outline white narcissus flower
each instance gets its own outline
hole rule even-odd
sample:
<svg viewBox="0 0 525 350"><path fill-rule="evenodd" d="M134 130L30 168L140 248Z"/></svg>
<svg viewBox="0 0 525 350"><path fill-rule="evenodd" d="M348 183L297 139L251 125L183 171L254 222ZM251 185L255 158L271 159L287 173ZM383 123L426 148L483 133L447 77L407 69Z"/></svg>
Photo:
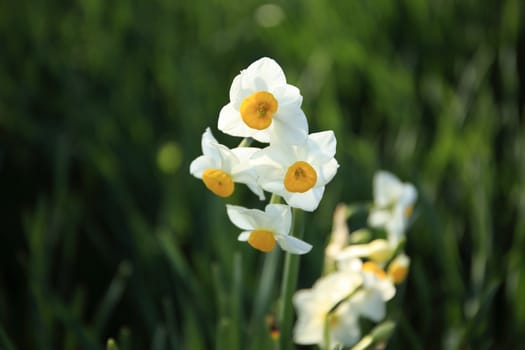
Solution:
<svg viewBox="0 0 525 350"><path fill-rule="evenodd" d="M349 237L349 229L346 222L348 209L346 204L340 203L337 206L334 212L333 219L333 224L329 242L325 249L324 270L325 273L330 272L335 268L335 260L338 254L347 246Z"/></svg>
<svg viewBox="0 0 525 350"><path fill-rule="evenodd" d="M362 274L351 271L338 271L320 278L311 289L298 290L292 299L297 312L298 318L294 328L294 342L301 345L317 344L323 348L325 341L324 336L325 324L328 328L328 332L331 347L337 344L348 346L355 344L361 336L358 320L359 314L353 312L347 299L363 282Z"/></svg>
<svg viewBox="0 0 525 350"><path fill-rule="evenodd" d="M351 296L348 301L353 312L371 320L377 322L381 321L386 315L386 302L393 298L395 294L395 287L392 281L383 269L373 262L369 261L362 263L360 259L344 259L339 261L339 267L341 271L358 272L361 274L363 281L362 287Z"/></svg>
<svg viewBox="0 0 525 350"><path fill-rule="evenodd" d="M411 215L413 210L413 206L417 198L417 192L414 186L409 183L403 183L394 175L385 171L378 171L374 176L373 182L374 204L368 219L370 226L375 227L384 227L387 232L389 241L392 246L397 246L404 236Z"/></svg>
<svg viewBox="0 0 525 350"><path fill-rule="evenodd" d="M196 177L202 179L207 188L220 197L229 197L234 191L236 182L246 184L262 201L264 198L264 192L257 183L256 174L249 161L252 155L260 149L256 148L246 147L241 147L230 149L223 145L219 144L212 134L209 128L203 133L201 142L203 155L195 159L190 165L190 173Z"/></svg>
<svg viewBox="0 0 525 350"><path fill-rule="evenodd" d="M290 206L308 211L315 211L324 193L325 186L335 175L339 166L338 162L334 158L336 150L336 139L332 130L310 134L304 143L300 145L294 145L278 143L269 146L254 154L252 161L259 178L259 183L263 189L283 197Z"/></svg>
<svg viewBox="0 0 525 350"><path fill-rule="evenodd" d="M382 320L386 314L386 302L393 298L396 290L392 282L388 277L384 270L382 269L376 264L372 262L365 262L362 266L362 271L364 280L363 285L363 289L357 292L350 300L350 302L354 309L362 316L368 318L373 321L378 322Z"/></svg>
<svg viewBox="0 0 525 350"><path fill-rule="evenodd" d="M269 252L275 247L276 243L284 250L294 254L304 254L310 251L313 246L299 239L289 235L292 219L291 207L281 204L268 204L264 211L256 209L249 209L239 206L227 205L227 213L232 223L244 231L238 237L238 241L246 241L254 248L264 252Z"/></svg>
<svg viewBox="0 0 525 350"><path fill-rule="evenodd" d="M256 61L234 78L230 90L230 102L221 109L218 122L218 129L227 134L243 137L251 137L258 141L267 143L272 142L302 143L308 134L308 126L305 114L301 109L302 97L298 88L287 83L285 75L278 63L272 59L265 57Z"/></svg>

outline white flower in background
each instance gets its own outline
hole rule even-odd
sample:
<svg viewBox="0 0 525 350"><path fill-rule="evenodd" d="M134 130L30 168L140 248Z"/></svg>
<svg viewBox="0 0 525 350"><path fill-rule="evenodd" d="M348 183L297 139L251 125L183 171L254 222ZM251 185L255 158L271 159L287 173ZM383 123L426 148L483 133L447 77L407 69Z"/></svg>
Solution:
<svg viewBox="0 0 525 350"><path fill-rule="evenodd" d="M223 145L219 144L212 134L209 128L203 133L201 142L203 154L194 160L190 165L190 173L197 178L201 178L208 189L220 197L229 197L234 191L235 187L235 183L242 183L247 185L261 200L264 199L264 192L257 183L256 174L250 164L249 160L253 154L259 150L258 148L240 147L234 149L230 149Z"/></svg>
<svg viewBox="0 0 525 350"><path fill-rule="evenodd" d="M361 260L352 258L353 259L341 259L339 262L339 267L341 271L354 272L360 272L363 282L362 287L358 290L349 298L350 308L353 312L358 314L375 322L381 321L386 316L386 302L393 298L395 294L395 286L384 270L375 263L370 261L362 263Z"/></svg>
<svg viewBox="0 0 525 350"><path fill-rule="evenodd" d="M386 314L386 302L393 298L396 290L393 284L384 271L376 264L372 262L365 262L362 266L362 271L364 280L363 285L363 289L359 291L351 298L350 302L355 309L357 309L361 316L368 318L373 321L378 322L382 320Z"/></svg>
<svg viewBox="0 0 525 350"><path fill-rule="evenodd" d="M344 248L338 253L337 258L340 259L364 258L368 258L377 263L383 263L387 261L392 255L394 251L392 247L386 240L382 239L377 239L365 244L355 244L349 245Z"/></svg>
<svg viewBox="0 0 525 350"><path fill-rule="evenodd" d="M413 206L417 198L417 192L414 186L409 183L403 183L394 175L385 171L378 171L374 176L373 182L374 204L368 219L370 226L375 227L384 227L387 232L389 241L392 246L397 246L404 236L411 215L413 210Z"/></svg>
<svg viewBox="0 0 525 350"><path fill-rule="evenodd" d="M269 142L302 143L308 134L308 126L305 114L301 109L302 97L298 88L287 83L284 72L275 60L265 57L256 61L234 78L230 90L230 102L221 109L218 122L218 128L226 134L243 137L251 137L261 142Z"/></svg>
<svg viewBox="0 0 525 350"><path fill-rule="evenodd" d="M406 254L402 253L395 258L388 266L388 274L391 280L396 284L401 284L405 280L407 275L409 271L410 263L410 258Z"/></svg>
<svg viewBox="0 0 525 350"><path fill-rule="evenodd" d="M320 278L311 289L298 290L293 297L293 302L296 309L298 318L294 328L294 342L301 345L316 344L323 347L325 341L324 336L325 325L327 326L331 347L337 344L348 346L355 344L361 336L358 320L358 314L352 311L347 299L361 284L363 279L361 274L350 271L338 271Z"/></svg>
<svg viewBox="0 0 525 350"><path fill-rule="evenodd" d="M309 252L313 246L299 239L289 235L292 220L291 207L281 204L268 204L264 211L253 209L249 209L239 206L227 205L227 213L232 223L244 231L238 237L238 241L246 241L254 248L264 252L269 252L275 247L276 243L284 250L294 254L303 254Z"/></svg>
<svg viewBox="0 0 525 350"><path fill-rule="evenodd" d="M252 161L259 178L259 183L263 189L283 197L290 206L308 211L312 211L316 209L324 193L325 186L335 175L339 166L334 157L336 150L336 139L332 130L310 134L304 143L300 145L293 145L280 143L271 145L254 154Z"/></svg>
<svg viewBox="0 0 525 350"><path fill-rule="evenodd" d="M348 226L346 222L348 209L347 204L339 203L336 208L333 215L332 232L331 231L329 242L325 249L324 269L324 273L332 272L335 268L337 255L347 246L350 234Z"/></svg>

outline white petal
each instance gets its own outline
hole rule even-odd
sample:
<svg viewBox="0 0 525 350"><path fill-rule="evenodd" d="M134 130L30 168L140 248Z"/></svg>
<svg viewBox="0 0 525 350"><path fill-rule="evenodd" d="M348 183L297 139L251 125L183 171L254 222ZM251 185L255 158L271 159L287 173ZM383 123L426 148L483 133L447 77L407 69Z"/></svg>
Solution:
<svg viewBox="0 0 525 350"><path fill-rule="evenodd" d="M239 206L230 205L226 205L227 211L228 216L234 225L244 230L253 230L259 228L264 227L266 220L264 212L256 209L249 209Z"/></svg>
<svg viewBox="0 0 525 350"><path fill-rule="evenodd" d="M303 111L299 108L291 108L288 110L284 108L280 108L275 115L269 130L270 143L275 144L279 143L292 144L301 144L306 141L308 134L308 125L306 117Z"/></svg>
<svg viewBox="0 0 525 350"><path fill-rule="evenodd" d="M330 344L335 344L337 343L347 347L355 344L361 338L361 332L358 318L358 314L355 313L349 302L344 302L339 305L335 311L337 317L339 321L336 325L330 328L330 337L331 339Z"/></svg>
<svg viewBox="0 0 525 350"><path fill-rule="evenodd" d="M284 187L283 181L282 179L284 175L280 176L275 176L276 172L271 173L269 172L264 172L268 177L259 177L258 180L259 183L264 190L269 192L280 196L284 196L284 194L288 193ZM261 176L261 174L258 175Z"/></svg>
<svg viewBox="0 0 525 350"><path fill-rule="evenodd" d="M341 251L337 256L337 260L343 260L356 258L367 257L371 254L370 253L371 249L369 244L354 244L348 246L341 250Z"/></svg>
<svg viewBox="0 0 525 350"><path fill-rule="evenodd" d="M318 315L320 311L322 313L327 311L318 309L318 301L316 297L317 295L314 289L304 289L296 292L293 297L293 303L297 311L298 318L293 331L294 341L295 343L304 345L320 343L322 340L324 319Z"/></svg>
<svg viewBox="0 0 525 350"><path fill-rule="evenodd" d="M310 212L316 210L323 195L325 187L321 186L322 187L315 187L306 192L302 193L295 193L287 192L282 194L286 201L290 206L304 210Z"/></svg>
<svg viewBox="0 0 525 350"><path fill-rule="evenodd" d="M318 171L318 180L317 184L318 186L325 185L331 181L336 174L339 167L339 163L333 158L327 162L322 165Z"/></svg>
<svg viewBox="0 0 525 350"><path fill-rule="evenodd" d="M190 165L190 173L194 176L198 178L202 178L202 173L207 169L213 168L217 168L219 166L218 162L214 161L214 159L204 155L199 156L199 157L192 161Z"/></svg>
<svg viewBox="0 0 525 350"><path fill-rule="evenodd" d="M293 338L295 343L300 345L321 344L323 340L323 330L324 324L321 319L315 317L309 317L310 315L303 316L299 313L297 321L294 327L293 334Z"/></svg>
<svg viewBox="0 0 525 350"><path fill-rule="evenodd" d="M252 63L242 74L243 82L243 87L251 82L250 87L253 87L254 91L263 90L268 91L271 89L281 85L286 85L286 80L285 75L282 69L276 61L268 57L264 57Z"/></svg>
<svg viewBox="0 0 525 350"><path fill-rule="evenodd" d="M246 241L248 240L250 236L252 231L244 231L240 233L238 237L238 241Z"/></svg>
<svg viewBox="0 0 525 350"><path fill-rule="evenodd" d="M362 262L360 259L347 257L342 256L341 258L337 257L337 266L338 270L343 271L345 271L349 273L357 273L360 275L362 267Z"/></svg>
<svg viewBox="0 0 525 350"><path fill-rule="evenodd" d="M243 100L247 97L251 95L253 91L249 89L244 89L241 85L241 78L242 72L236 76L233 81L229 93L230 101L234 109L238 110Z"/></svg>
<svg viewBox="0 0 525 350"><path fill-rule="evenodd" d="M230 103L221 108L219 115L218 122L218 129L225 133L233 136L246 137L250 137L250 131L249 129L242 120L239 111L234 109L233 105Z"/></svg>
<svg viewBox="0 0 525 350"><path fill-rule="evenodd" d="M287 85L282 85L278 86L270 91L278 101L278 105L279 109L293 109L300 108L303 99L298 88L289 84L285 84Z"/></svg>
<svg viewBox="0 0 525 350"><path fill-rule="evenodd" d="M252 158L255 164L259 165L264 164L268 164L279 165L287 168L297 160L296 153L296 147L289 144L273 144L264 148L259 152L255 154Z"/></svg>
<svg viewBox="0 0 525 350"><path fill-rule="evenodd" d="M388 210L382 210L372 209L369 215L368 220L368 224L372 227L381 227L387 224L392 218L392 212Z"/></svg>
<svg viewBox="0 0 525 350"><path fill-rule="evenodd" d="M363 283L362 273L348 270L349 271L338 271L325 276L320 279L315 283L314 287L319 296L326 302L328 310L341 301L354 291L358 287Z"/></svg>
<svg viewBox="0 0 525 350"><path fill-rule="evenodd" d="M250 132L250 136L248 137L251 137L256 140L262 143L269 143L270 141L269 128L261 130L253 129L246 127L248 128Z"/></svg>
<svg viewBox="0 0 525 350"><path fill-rule="evenodd" d="M394 297L396 290L394 285L391 279L387 278L382 278L371 272L363 271L362 272L365 290L370 292L375 291L381 297L383 301L387 301Z"/></svg>
<svg viewBox="0 0 525 350"><path fill-rule="evenodd" d="M387 232L388 241L393 247L397 247L397 246L405 234L407 222L405 215L403 211L396 211L390 220L385 223L385 229Z"/></svg>
<svg viewBox="0 0 525 350"><path fill-rule="evenodd" d="M203 154L214 158L218 156L217 153L217 148L218 142L214 137L212 133L210 128L208 127L203 134L201 140L201 146Z"/></svg>
<svg viewBox="0 0 525 350"><path fill-rule="evenodd" d="M377 291L378 289L381 296L381 297L384 301L388 301L394 297L396 292L395 286L394 285L390 279L382 279L378 282L377 287Z"/></svg>
<svg viewBox="0 0 525 350"><path fill-rule="evenodd" d="M286 235L276 235L276 239L280 247L284 250L289 252L293 254L303 254L307 253L312 249L311 245L299 239L292 236Z"/></svg>
<svg viewBox="0 0 525 350"><path fill-rule="evenodd" d="M350 302L359 313L363 316L373 321L378 322L384 318L386 314L386 306L384 301L381 296L377 291L368 289L369 290L363 290L358 292L352 297Z"/></svg>
<svg viewBox="0 0 525 350"><path fill-rule="evenodd" d="M251 183L245 182L246 186L256 195L258 196L259 200L265 200L265 194L263 189L256 183L249 182Z"/></svg>
<svg viewBox="0 0 525 350"><path fill-rule="evenodd" d="M258 196L261 201L265 199L264 191L258 183L257 175L254 169L247 168L246 170L240 171L236 170L236 171L232 176L234 182L239 183L245 184L252 192Z"/></svg>
<svg viewBox="0 0 525 350"><path fill-rule="evenodd" d="M258 178L258 183L267 191L281 195L281 192L284 191L284 185L283 180L287 168L267 156L267 153L263 153L264 150L256 154L256 157L252 158L252 163ZM281 161L286 160L286 154L278 152L276 152L276 156L284 158L278 160Z"/></svg>
<svg viewBox="0 0 525 350"><path fill-rule="evenodd" d="M309 158L313 160L316 163L323 163L328 161L335 156L336 150L336 140L335 135L333 131L330 130L321 132L313 133L308 136L308 146Z"/></svg>
<svg viewBox="0 0 525 350"><path fill-rule="evenodd" d="M311 289L303 289L295 292L295 293L292 300L295 307L299 311L306 311L311 307L314 295L314 294Z"/></svg>
<svg viewBox="0 0 525 350"><path fill-rule="evenodd" d="M232 153L236 156L237 162L233 168L231 172L233 180L238 183L242 183L247 185L252 192L254 192L262 201L265 197L264 192L257 182L257 174L252 163L250 159L252 155L261 150L257 148L247 147L239 147L231 150Z"/></svg>
<svg viewBox="0 0 525 350"><path fill-rule="evenodd" d="M220 169L228 173L231 173L232 167L240 161L237 158L228 147L218 143L211 132L210 128L207 128L205 132L203 133L201 141L203 154L208 157L212 160L214 168Z"/></svg>
<svg viewBox="0 0 525 350"><path fill-rule="evenodd" d="M409 206L413 205L417 198L417 190L412 184L406 183L404 185L403 183L402 197L400 201L402 205Z"/></svg>
<svg viewBox="0 0 525 350"><path fill-rule="evenodd" d="M379 171L374 175L373 184L374 196L374 200L377 205L381 207L387 206L398 200L401 196L403 187L401 182L396 176L391 173L384 171Z"/></svg>
<svg viewBox="0 0 525 350"><path fill-rule="evenodd" d="M282 204L268 204L265 209L266 214L268 215L268 219L272 222L274 231L277 234L287 235L290 233L290 229L292 220L292 214L291 209L289 206Z"/></svg>
<svg viewBox="0 0 525 350"><path fill-rule="evenodd" d="M251 147L238 147L231 150L231 154L235 156L235 163L232 168L231 173L233 177L238 173L249 171L255 173L253 165L250 159L254 154L261 150L257 148Z"/></svg>
<svg viewBox="0 0 525 350"><path fill-rule="evenodd" d="M220 169L221 169L229 174L232 174L234 168L238 167L238 166L240 162L237 156L227 147L221 144L217 144L217 150L218 150L221 162L221 166Z"/></svg>
<svg viewBox="0 0 525 350"><path fill-rule="evenodd" d="M249 166L250 159L253 155L261 150L261 149L254 147L237 147L237 148L230 149L237 157L241 163L249 163L245 166Z"/></svg>

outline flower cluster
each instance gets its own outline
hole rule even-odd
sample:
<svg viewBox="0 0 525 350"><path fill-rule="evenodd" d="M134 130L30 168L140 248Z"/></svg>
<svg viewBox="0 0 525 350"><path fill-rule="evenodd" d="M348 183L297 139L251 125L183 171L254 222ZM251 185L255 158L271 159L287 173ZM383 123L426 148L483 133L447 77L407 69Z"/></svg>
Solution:
<svg viewBox="0 0 525 350"><path fill-rule="evenodd" d="M234 193L236 184L244 184L263 201L266 191L285 200L286 204L268 204L264 211L227 204L227 213L231 221L243 231L237 238L241 241L246 241L253 247L264 252L271 251L276 244L286 251L301 255L311 249L310 245L289 235L292 218L291 207L313 212L317 208L324 192L325 186L335 175L339 165L335 159L336 139L332 130L309 134L307 118L301 108L302 97L298 88L287 83L283 70L274 59L265 57L256 61L234 78L229 93L230 101L219 112L218 129L227 134L269 144L263 148L241 146L231 149L217 141L208 127L202 137L202 154L190 164L190 173L203 181L206 187L215 194L222 197L229 197Z"/></svg>
<svg viewBox="0 0 525 350"><path fill-rule="evenodd" d="M403 241L405 232L411 218L414 204L417 198L417 192L414 186L409 183L403 183L394 175L385 171L380 171L375 174L373 181L374 203L368 219L368 222L371 227L383 227L386 231L389 244L395 247Z"/></svg>
<svg viewBox="0 0 525 350"><path fill-rule="evenodd" d="M374 203L369 212L368 223L373 228L383 228L374 236L369 230L361 229L350 234L346 222L349 216L349 208L343 204L336 208L331 239L326 249L325 258L325 274L309 289L297 291L293 299L298 315L294 331L294 341L299 344L318 344L321 348L330 349L335 346L352 346L361 339L362 331L359 320L363 318L375 323L382 321L386 316L386 303L393 298L396 292L396 286L404 281L408 272L410 260L402 249L417 193L413 185L404 183L390 173L380 170L374 177L373 185L374 195Z"/></svg>

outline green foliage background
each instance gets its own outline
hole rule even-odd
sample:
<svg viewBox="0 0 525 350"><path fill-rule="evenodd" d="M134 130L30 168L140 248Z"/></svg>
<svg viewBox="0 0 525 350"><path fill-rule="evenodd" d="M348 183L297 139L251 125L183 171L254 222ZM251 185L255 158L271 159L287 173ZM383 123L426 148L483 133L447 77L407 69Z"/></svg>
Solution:
<svg viewBox="0 0 525 350"><path fill-rule="evenodd" d="M407 252L413 260L409 278L395 300L397 327L388 347L392 349L497 349L525 347L525 139L524 116L525 86L525 8L521 0L395 0L277 1L284 17L276 26L266 27L275 17L256 1L90 0L75 1L0 1L0 301L0 349L102 349L108 336L118 338L123 349L241 349L256 337L248 327L235 328L236 321L248 324L263 257L236 240L237 230L227 221L225 202L260 208L264 205L242 187L229 201L214 197L188 172L189 162L200 154L200 135L209 125L220 142L233 147L239 140L220 133L215 126L220 108L228 102L228 89L234 76L258 57L271 56L281 64L290 83L301 88L311 131L333 129L338 139L337 159L342 166L316 212L307 216L305 239L316 247L301 260L299 287L309 287L318 277L335 204L370 201L372 174L384 168L415 184L420 192L415 223L409 230Z"/></svg>

